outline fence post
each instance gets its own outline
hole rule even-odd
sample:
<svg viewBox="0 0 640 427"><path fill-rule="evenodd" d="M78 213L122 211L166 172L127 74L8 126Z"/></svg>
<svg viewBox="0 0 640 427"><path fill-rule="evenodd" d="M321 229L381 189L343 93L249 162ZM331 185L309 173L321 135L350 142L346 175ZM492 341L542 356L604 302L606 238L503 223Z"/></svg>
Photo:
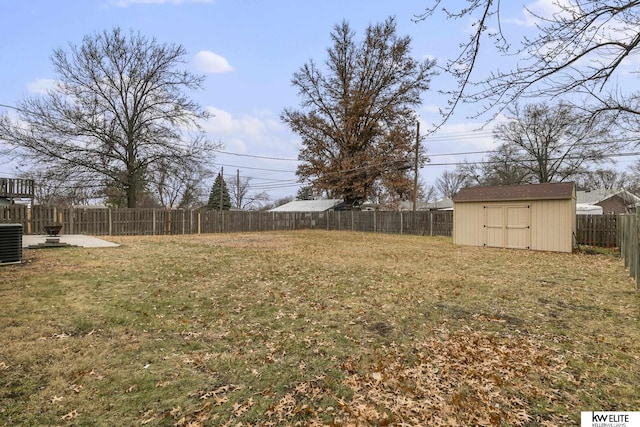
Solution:
<svg viewBox="0 0 640 427"><path fill-rule="evenodd" d="M373 232L376 233L377 231L377 217L375 209L373 212Z"/></svg>
<svg viewBox="0 0 640 427"><path fill-rule="evenodd" d="M403 213L404 212L400 211L400 233L402 236L403 232Z"/></svg>
<svg viewBox="0 0 640 427"><path fill-rule="evenodd" d="M112 210L110 207L108 210L108 232L111 237L113 229L112 220Z"/></svg>
<svg viewBox="0 0 640 427"><path fill-rule="evenodd" d="M629 267L628 265L630 275L634 275L635 271L636 245L636 240L635 235L637 231L636 220L635 214L631 219L629 226L628 243L628 247Z"/></svg>
<svg viewBox="0 0 640 427"><path fill-rule="evenodd" d="M428 210L429 220L429 231L430 229L429 235L432 236L433 236L433 212L431 209L429 212Z"/></svg>
<svg viewBox="0 0 640 427"><path fill-rule="evenodd" d="M634 273L634 277L636 281L636 289L640 290L639 282L640 278L640 240L639 236L640 230L640 221L638 221L638 216L637 212L634 216L634 231L633 233L634 241L635 239L632 252L633 252Z"/></svg>

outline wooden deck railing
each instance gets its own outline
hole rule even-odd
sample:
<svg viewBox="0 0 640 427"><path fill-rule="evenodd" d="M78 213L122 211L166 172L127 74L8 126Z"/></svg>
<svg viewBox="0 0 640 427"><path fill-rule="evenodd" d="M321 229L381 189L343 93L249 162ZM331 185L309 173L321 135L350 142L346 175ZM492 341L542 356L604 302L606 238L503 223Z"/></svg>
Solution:
<svg viewBox="0 0 640 427"><path fill-rule="evenodd" d="M0 178L0 197L13 198L29 198L33 199L34 193L34 181L30 179L4 178Z"/></svg>

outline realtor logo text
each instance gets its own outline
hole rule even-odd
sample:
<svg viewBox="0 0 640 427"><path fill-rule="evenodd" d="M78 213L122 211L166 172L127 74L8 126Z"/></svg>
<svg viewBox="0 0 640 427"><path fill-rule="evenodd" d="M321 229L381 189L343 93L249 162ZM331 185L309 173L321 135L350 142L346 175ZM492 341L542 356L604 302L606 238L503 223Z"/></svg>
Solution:
<svg viewBox="0 0 640 427"><path fill-rule="evenodd" d="M581 427L640 427L640 412L616 412L594 411L590 411L588 412L581 412Z"/></svg>

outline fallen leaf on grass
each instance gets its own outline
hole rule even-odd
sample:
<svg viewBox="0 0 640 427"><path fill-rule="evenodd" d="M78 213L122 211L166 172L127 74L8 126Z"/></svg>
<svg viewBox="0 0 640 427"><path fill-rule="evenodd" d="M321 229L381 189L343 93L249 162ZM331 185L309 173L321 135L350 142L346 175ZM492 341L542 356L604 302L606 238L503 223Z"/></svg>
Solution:
<svg viewBox="0 0 640 427"><path fill-rule="evenodd" d="M343 383L353 391L353 400L341 404L342 417L346 423L379 424L386 414L412 425L427 424L435 426L454 425L488 425L507 424L521 427L532 419L526 400L548 394L550 389L544 390L530 378L537 375L564 374L566 364L541 342L532 337L502 336L479 332L467 331L454 332L440 331L437 335L417 344L415 348L416 362L405 366L401 351L394 350L371 365L372 372L346 369L351 363L342 364L348 375ZM548 395L552 401L555 397Z"/></svg>
<svg viewBox="0 0 640 427"><path fill-rule="evenodd" d="M72 410L72 411L66 414L61 417L62 420L70 420L74 419L79 415L77 411L78 410Z"/></svg>
<svg viewBox="0 0 640 427"><path fill-rule="evenodd" d="M192 413L184 416L174 425L177 427L197 427L204 426L204 422L211 418L211 409L212 405L210 401L205 401L202 407L196 410Z"/></svg>

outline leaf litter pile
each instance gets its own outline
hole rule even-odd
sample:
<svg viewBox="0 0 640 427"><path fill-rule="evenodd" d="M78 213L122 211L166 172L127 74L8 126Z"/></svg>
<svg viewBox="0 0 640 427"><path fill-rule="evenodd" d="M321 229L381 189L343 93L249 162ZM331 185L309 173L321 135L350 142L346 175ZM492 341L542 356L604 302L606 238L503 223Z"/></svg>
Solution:
<svg viewBox="0 0 640 427"><path fill-rule="evenodd" d="M498 426L579 425L580 410L638 410L637 385L640 381L640 299L619 258L607 255L561 254L455 247L450 239L343 232L297 231L280 233L108 238L121 244L120 248L25 251L25 264L0 268L0 335L0 424L199 426L369 425Z"/></svg>

